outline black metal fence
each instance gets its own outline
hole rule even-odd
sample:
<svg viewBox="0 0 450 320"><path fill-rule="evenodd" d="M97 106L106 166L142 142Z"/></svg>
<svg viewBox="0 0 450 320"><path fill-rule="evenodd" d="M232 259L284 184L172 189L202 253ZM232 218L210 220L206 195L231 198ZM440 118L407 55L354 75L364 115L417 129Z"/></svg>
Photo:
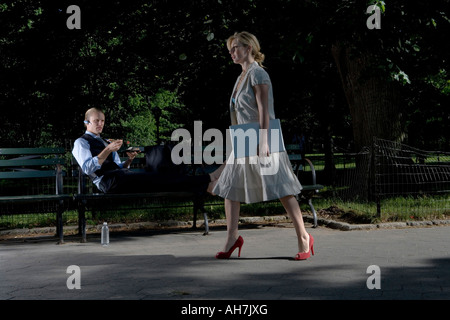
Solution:
<svg viewBox="0 0 450 320"><path fill-rule="evenodd" d="M352 154L346 154L342 157L347 163L351 163L355 165L349 165L344 169L338 170L334 182L333 195L343 201L367 203L367 210L372 210L370 204L376 204L376 215L386 214L395 215L408 215L412 217L419 213L427 211L428 215L435 213L436 216L450 213L450 153L438 151L426 151L417 149L401 143L375 138L372 146L368 146L358 153Z"/></svg>
<svg viewBox="0 0 450 320"><path fill-rule="evenodd" d="M379 139L374 139L373 144L365 148L358 153L343 153L334 155L334 170L331 179L324 165L324 155L309 156L314 164L317 174L317 182L327 186L326 191L319 193L320 197L338 200L345 204L350 203L360 211L379 217L386 215L409 218L426 214L437 217L445 214L450 215L450 153L438 151L426 151L417 149L401 143ZM26 215L2 216L0 229L7 229L11 226L40 226L54 224L54 214L42 214L37 217L33 215ZM66 167L65 186L67 194L77 192L76 175L70 165ZM151 215L147 212L143 212L135 219L150 219L167 217L167 211L156 214ZM180 214L190 216L191 208L181 206L168 217L174 219ZM65 214L66 223L76 223L77 215L75 211L70 211ZM310 174L306 171L301 179L301 183L308 184ZM219 199L213 199L210 203L212 212L216 205L224 202ZM67 163L71 163L71 144L67 144ZM1 187L11 191L11 187L0 183ZM271 211L278 210L282 213L282 207L278 208L269 207ZM13 189L22 187L14 184Z"/></svg>

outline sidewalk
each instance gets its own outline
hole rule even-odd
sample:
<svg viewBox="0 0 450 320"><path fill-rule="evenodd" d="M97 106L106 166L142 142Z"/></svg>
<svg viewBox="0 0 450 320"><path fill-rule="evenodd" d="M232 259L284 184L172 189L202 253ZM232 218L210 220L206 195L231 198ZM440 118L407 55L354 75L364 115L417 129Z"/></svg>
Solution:
<svg viewBox="0 0 450 320"><path fill-rule="evenodd" d="M313 229L308 222L307 229L315 238L315 256L305 261L293 261L292 257L296 254L296 238L294 229L290 225L250 228L241 228L240 233L245 241L240 259L234 252L231 260L215 260L215 252L221 250L225 240L225 230L221 228L212 228L209 236L203 236L201 231L149 231L142 233L111 233L109 247L101 247L99 236L90 236L87 243L79 243L77 238L66 237L65 245L56 245L56 239L22 242L0 241L0 299L54 299L73 300L82 299L207 300L211 299L226 300L231 299L260 300L325 299L450 299L450 259L449 226L343 231L322 227ZM67 273L68 267L73 265L80 267L80 289L68 289L67 282L72 273ZM374 279L377 274L367 273L368 266L378 265L380 289L369 289L367 285L368 278Z"/></svg>

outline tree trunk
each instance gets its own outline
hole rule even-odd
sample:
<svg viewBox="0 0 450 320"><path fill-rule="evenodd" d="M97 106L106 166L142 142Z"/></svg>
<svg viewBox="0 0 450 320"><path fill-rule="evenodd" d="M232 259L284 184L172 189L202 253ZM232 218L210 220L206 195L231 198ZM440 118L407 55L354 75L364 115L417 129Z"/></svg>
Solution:
<svg viewBox="0 0 450 320"><path fill-rule="evenodd" d="M404 137L401 121L401 109L397 91L393 82L369 72L374 68L369 69L373 60L373 55L369 52L353 56L349 48L345 48L342 44L336 44L332 46L332 53L338 69L342 82L345 94L349 107L352 120L354 140L357 153L365 146L371 146L373 142L374 137L401 142Z"/></svg>

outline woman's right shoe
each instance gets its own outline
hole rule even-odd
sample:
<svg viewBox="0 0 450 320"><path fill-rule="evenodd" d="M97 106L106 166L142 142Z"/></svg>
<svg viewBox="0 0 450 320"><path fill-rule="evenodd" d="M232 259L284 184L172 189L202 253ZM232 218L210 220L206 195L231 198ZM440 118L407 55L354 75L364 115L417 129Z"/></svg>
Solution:
<svg viewBox="0 0 450 320"><path fill-rule="evenodd" d="M297 253L297 254L294 258L294 260L305 260L311 257L311 252L313 256L314 254L314 250L313 246L314 242L314 238L310 235L309 236L309 251L305 253L300 253L302 252Z"/></svg>
<svg viewBox="0 0 450 320"><path fill-rule="evenodd" d="M229 251L225 252L219 252L216 254L216 258L219 259L228 259L237 247L238 249L239 247L238 256L239 257L240 257L241 251L244 241L242 237L240 235L239 237Z"/></svg>

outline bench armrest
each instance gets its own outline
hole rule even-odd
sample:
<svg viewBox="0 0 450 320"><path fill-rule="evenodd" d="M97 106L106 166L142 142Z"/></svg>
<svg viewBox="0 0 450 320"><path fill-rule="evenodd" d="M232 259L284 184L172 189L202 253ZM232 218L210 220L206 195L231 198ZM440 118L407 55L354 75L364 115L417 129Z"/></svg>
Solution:
<svg viewBox="0 0 450 320"><path fill-rule="evenodd" d="M307 158L304 158L304 159L308 164L311 170L312 176L312 184L314 185L318 184L316 182L316 172L314 166L311 161ZM318 190L315 191L318 192Z"/></svg>
<svg viewBox="0 0 450 320"><path fill-rule="evenodd" d="M83 173L83 172L80 166L78 166L78 177L77 181L78 189L78 194L87 194L87 185L86 181L87 179L87 175Z"/></svg>
<svg viewBox="0 0 450 320"><path fill-rule="evenodd" d="M63 173L62 166L61 164L57 164L56 167L56 183L55 181L56 187L56 193L57 195L65 193L63 191Z"/></svg>

